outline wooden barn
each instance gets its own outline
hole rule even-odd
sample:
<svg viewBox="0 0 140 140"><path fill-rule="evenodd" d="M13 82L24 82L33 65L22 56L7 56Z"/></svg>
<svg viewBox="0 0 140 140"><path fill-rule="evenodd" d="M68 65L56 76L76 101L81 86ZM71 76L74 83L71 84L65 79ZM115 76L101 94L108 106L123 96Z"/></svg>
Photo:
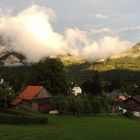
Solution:
<svg viewBox="0 0 140 140"><path fill-rule="evenodd" d="M34 111L45 112L49 112L51 109L51 105L50 100L52 96L43 86L27 86L19 95L16 99L12 101L12 105L18 108L23 108L28 109Z"/></svg>

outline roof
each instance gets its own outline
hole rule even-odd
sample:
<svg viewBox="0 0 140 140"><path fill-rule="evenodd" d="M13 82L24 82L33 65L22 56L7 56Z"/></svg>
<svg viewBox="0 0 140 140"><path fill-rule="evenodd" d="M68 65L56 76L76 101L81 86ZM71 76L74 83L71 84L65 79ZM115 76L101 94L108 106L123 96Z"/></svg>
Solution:
<svg viewBox="0 0 140 140"><path fill-rule="evenodd" d="M122 95L126 97L130 97L129 96L128 94L124 92L120 92L117 90L113 90L110 94L111 97L117 97L118 95Z"/></svg>
<svg viewBox="0 0 140 140"><path fill-rule="evenodd" d="M40 91L41 90L45 88L42 86L27 86L20 95L19 97L22 99L26 100L30 100L37 95Z"/></svg>
<svg viewBox="0 0 140 140"><path fill-rule="evenodd" d="M140 95L135 95L137 96L132 96L132 100L133 99L139 103L140 103Z"/></svg>
<svg viewBox="0 0 140 140"><path fill-rule="evenodd" d="M23 100L30 101L39 94L41 90L46 89L42 86L32 86L30 85L28 86L21 92L19 96L15 97L17 98L15 99L10 103L13 105L17 105L23 101ZM42 102L42 99L43 99L43 103L45 100L46 102L46 98L52 97L50 96L52 95L48 92L47 91L48 95L41 99L37 99L37 102L39 100L40 101L41 100Z"/></svg>
<svg viewBox="0 0 140 140"><path fill-rule="evenodd" d="M138 96L133 96L129 98L124 101L123 102L123 108L135 111L139 111L140 113L140 95L136 95Z"/></svg>

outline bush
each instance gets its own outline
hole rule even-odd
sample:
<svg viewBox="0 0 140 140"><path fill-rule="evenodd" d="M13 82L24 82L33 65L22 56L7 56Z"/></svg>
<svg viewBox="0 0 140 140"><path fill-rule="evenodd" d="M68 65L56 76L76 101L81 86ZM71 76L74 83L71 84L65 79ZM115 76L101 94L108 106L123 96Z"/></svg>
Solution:
<svg viewBox="0 0 140 140"><path fill-rule="evenodd" d="M75 95L68 96L60 95L56 95L58 96L54 96L52 101L53 105L53 107L54 109L59 111L59 113L66 114L66 113L69 114L99 114L108 113L110 108L110 102L109 98L103 95L93 96L83 95L73 96Z"/></svg>
<svg viewBox="0 0 140 140"><path fill-rule="evenodd" d="M0 116L0 123L3 124L46 124L48 121L47 117L37 116L32 116L18 115L9 114L1 113Z"/></svg>
<svg viewBox="0 0 140 140"><path fill-rule="evenodd" d="M134 116L133 112L130 110L128 110L125 114L126 117L129 118L133 118Z"/></svg>

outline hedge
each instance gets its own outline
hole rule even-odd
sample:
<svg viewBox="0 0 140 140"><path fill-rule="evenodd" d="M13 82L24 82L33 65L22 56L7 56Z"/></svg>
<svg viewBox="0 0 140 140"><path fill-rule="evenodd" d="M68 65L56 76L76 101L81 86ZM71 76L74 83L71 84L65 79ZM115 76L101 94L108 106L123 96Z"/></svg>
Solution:
<svg viewBox="0 0 140 140"><path fill-rule="evenodd" d="M47 117L37 116L31 116L19 115L15 115L2 113L0 115L0 123L3 124L44 124L48 123L48 121Z"/></svg>

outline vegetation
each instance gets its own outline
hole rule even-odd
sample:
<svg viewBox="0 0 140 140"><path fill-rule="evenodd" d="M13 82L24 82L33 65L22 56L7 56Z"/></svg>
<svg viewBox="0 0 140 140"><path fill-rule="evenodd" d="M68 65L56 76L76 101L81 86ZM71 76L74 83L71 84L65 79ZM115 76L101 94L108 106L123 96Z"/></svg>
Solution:
<svg viewBox="0 0 140 140"><path fill-rule="evenodd" d="M5 110L1 110L0 113L0 124L29 124L27 125L34 124L44 124L48 122L48 121L47 117L36 113L33 113L21 110L19 112L18 110L4 109Z"/></svg>
<svg viewBox="0 0 140 140"><path fill-rule="evenodd" d="M67 83L65 78L65 74L64 67L62 63L59 59L53 58L48 58L48 57L39 61L39 62L32 65L32 70L29 81L28 83L31 84L38 85L42 85L48 89L52 94L66 94L67 90Z"/></svg>
<svg viewBox="0 0 140 140"><path fill-rule="evenodd" d="M140 121L138 120L132 120L120 117L111 117L107 116L89 117L83 117L63 116L48 116L49 122L47 125L40 125L28 126L28 127L24 125L20 126L14 125L0 125L0 139L5 140L15 140L19 139L26 140L47 140L45 139L52 140L92 140L118 140L118 139L122 140L126 139L127 140L138 140L140 136L139 129L140 131Z"/></svg>
<svg viewBox="0 0 140 140"><path fill-rule="evenodd" d="M14 95L15 97L14 92L10 86L5 83L4 84L0 84L0 107L5 107L6 108L10 106L10 102L14 97Z"/></svg>
<svg viewBox="0 0 140 140"><path fill-rule="evenodd" d="M75 81L79 81L82 79L86 79L91 78L92 75L97 71L99 71L104 80L112 79L117 77L118 76L124 81L128 82L129 83L140 83L140 57L133 58L129 57L120 57L122 58L108 59L107 60L100 62L95 62L91 63L87 62L80 64L69 65L68 64L66 73L69 80L70 79L71 79Z"/></svg>
<svg viewBox="0 0 140 140"><path fill-rule="evenodd" d="M67 84L65 74L65 68L60 59L54 58L50 58L46 57L48 58L43 58L43 59L36 63L34 63L30 66L24 67L26 66L20 66L18 71L12 72L16 69L12 68L14 67L6 69L4 68L3 72L0 72L1 76L1 78L5 79L5 81L8 81L15 91L16 92L17 92L29 84L36 85L42 85L48 89L52 94L66 94L67 90ZM27 71L25 70L28 69Z"/></svg>
<svg viewBox="0 0 140 140"><path fill-rule="evenodd" d="M87 80L82 83L82 88L86 93L94 95L100 95L104 92L103 91L102 87L103 89L102 85L99 72L97 71L96 71L92 79Z"/></svg>
<svg viewBox="0 0 140 140"><path fill-rule="evenodd" d="M134 116L134 115L133 111L129 110L127 110L127 112L125 114L126 117L129 118L133 118Z"/></svg>
<svg viewBox="0 0 140 140"><path fill-rule="evenodd" d="M67 96L62 95L54 96L53 99L53 105L54 109L57 109L60 113L61 114L72 114L76 115L85 114L100 114L107 113L111 111L111 106L116 104L112 99L108 97L103 95L93 96L89 96L85 94L86 95L82 95L74 96L73 95Z"/></svg>

